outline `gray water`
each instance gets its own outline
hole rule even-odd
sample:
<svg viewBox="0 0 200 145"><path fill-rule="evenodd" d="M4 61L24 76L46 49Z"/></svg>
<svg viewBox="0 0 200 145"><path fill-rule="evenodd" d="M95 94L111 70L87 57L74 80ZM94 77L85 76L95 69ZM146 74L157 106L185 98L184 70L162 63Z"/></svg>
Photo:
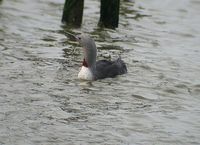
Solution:
<svg viewBox="0 0 200 145"><path fill-rule="evenodd" d="M7 145L101 145L200 145L200 41L200 0L147 0L121 1L120 19L119 27L115 30L97 28L100 2L96 0L85 0L84 14L82 27L78 29L64 27L60 22L64 0L1 0L0 5L0 145ZM95 40L98 48L98 59L114 59L120 55L127 65L129 74L92 82L78 81L77 76L83 57L80 46L64 35L63 31L69 31L75 34L83 32L90 34Z"/></svg>

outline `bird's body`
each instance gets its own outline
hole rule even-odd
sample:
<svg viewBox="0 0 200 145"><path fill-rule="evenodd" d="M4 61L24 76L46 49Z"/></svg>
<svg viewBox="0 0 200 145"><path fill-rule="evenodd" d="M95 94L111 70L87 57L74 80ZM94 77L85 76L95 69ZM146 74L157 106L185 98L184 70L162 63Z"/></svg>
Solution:
<svg viewBox="0 0 200 145"><path fill-rule="evenodd" d="M113 61L104 60L100 60L96 62L96 46L93 39L88 36L88 35L83 34L79 36L78 35L77 39L82 46L84 51L84 57L81 69L78 75L78 78L84 80L94 80L108 78L112 78L118 75L121 75L127 73L127 69L125 63L119 57L117 60Z"/></svg>
<svg viewBox="0 0 200 145"><path fill-rule="evenodd" d="M121 58L116 59L118 60L113 61L103 60L97 61L96 65L96 69L95 78L97 79L112 78L118 75L121 75L127 73L127 69L125 64L121 59Z"/></svg>
<svg viewBox="0 0 200 145"><path fill-rule="evenodd" d="M91 81L94 80L93 73L92 72L88 67L82 66L79 73L78 74L78 78L82 80L87 80Z"/></svg>

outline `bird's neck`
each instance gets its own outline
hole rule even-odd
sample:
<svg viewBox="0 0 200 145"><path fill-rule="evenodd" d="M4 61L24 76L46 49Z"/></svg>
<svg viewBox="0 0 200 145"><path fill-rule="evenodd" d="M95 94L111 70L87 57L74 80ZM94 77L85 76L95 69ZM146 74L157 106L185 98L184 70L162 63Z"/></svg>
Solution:
<svg viewBox="0 0 200 145"><path fill-rule="evenodd" d="M85 59L84 57L82 64L82 66L87 67L88 69L88 64Z"/></svg>
<svg viewBox="0 0 200 145"><path fill-rule="evenodd" d="M83 66L92 70L93 72L96 68L96 58L94 62L90 63L89 64L88 60L84 58L82 63L82 67Z"/></svg>

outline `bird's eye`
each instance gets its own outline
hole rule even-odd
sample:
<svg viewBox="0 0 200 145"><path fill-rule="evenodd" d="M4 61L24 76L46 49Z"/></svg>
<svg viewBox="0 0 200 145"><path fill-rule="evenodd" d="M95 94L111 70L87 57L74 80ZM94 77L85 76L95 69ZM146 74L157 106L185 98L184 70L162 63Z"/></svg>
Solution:
<svg viewBox="0 0 200 145"><path fill-rule="evenodd" d="M81 37L78 37L79 40L81 40Z"/></svg>

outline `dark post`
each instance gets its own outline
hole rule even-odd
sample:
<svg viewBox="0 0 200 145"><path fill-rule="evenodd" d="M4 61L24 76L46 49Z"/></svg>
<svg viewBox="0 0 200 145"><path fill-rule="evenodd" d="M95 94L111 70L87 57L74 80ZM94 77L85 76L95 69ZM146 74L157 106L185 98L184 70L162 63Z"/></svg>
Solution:
<svg viewBox="0 0 200 145"><path fill-rule="evenodd" d="M100 18L99 25L100 26L108 28L114 28L118 27L119 15L119 10L120 0L101 0Z"/></svg>
<svg viewBox="0 0 200 145"><path fill-rule="evenodd" d="M81 26L83 13L84 1L85 0L65 0L64 9L63 8L62 22L68 25L80 27L78 26Z"/></svg>

